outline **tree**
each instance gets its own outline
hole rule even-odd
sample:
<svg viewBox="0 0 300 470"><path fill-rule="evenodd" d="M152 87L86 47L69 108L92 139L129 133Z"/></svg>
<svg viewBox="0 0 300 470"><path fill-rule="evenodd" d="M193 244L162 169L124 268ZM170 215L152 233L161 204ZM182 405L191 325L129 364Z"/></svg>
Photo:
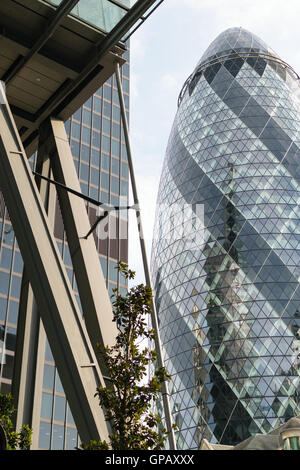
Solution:
<svg viewBox="0 0 300 470"><path fill-rule="evenodd" d="M113 298L113 320L116 324L119 332L115 343L112 347L97 345L97 349L108 372L112 387L99 387L96 392L100 405L104 408L106 417L112 428L112 433L109 437L110 443L103 441L96 442L92 441L87 445L82 444L83 449L142 450L162 449L168 432L162 427L160 417L151 411L153 401L157 399L163 381L170 379L164 367L155 369L156 354L154 350L141 346L141 341L146 339L149 344L155 337L155 331L147 326L147 318L151 313L151 304L152 292L150 288L141 284L130 289L125 296L121 296L115 288ZM135 278L135 272L129 270L127 265L120 262L118 268L127 280ZM155 370L149 382L145 381L148 369L151 364Z"/></svg>
<svg viewBox="0 0 300 470"><path fill-rule="evenodd" d="M3 428L6 434L8 447L7 445L8 450L17 450L15 449L28 450L31 444L32 429L27 425L23 425L20 432L16 432L13 425L12 418L16 410L14 406L14 400L11 394L6 395L4 394L0 394L0 424Z"/></svg>

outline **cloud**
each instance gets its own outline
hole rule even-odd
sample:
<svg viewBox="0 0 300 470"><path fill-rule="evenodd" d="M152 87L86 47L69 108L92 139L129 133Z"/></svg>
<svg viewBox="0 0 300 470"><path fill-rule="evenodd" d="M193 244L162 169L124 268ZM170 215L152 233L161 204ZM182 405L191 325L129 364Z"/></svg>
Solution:
<svg viewBox="0 0 300 470"><path fill-rule="evenodd" d="M146 53L146 48L145 44L138 36L134 35L130 41L130 59L132 62L137 61L144 58Z"/></svg>
<svg viewBox="0 0 300 470"><path fill-rule="evenodd" d="M166 90L172 89L172 90L178 87L178 83L175 77L172 75L168 73L164 75L163 75L161 79L160 85Z"/></svg>
<svg viewBox="0 0 300 470"><path fill-rule="evenodd" d="M140 75L136 73L132 72L130 76L130 95L131 99L135 99L135 98L139 97L139 91Z"/></svg>

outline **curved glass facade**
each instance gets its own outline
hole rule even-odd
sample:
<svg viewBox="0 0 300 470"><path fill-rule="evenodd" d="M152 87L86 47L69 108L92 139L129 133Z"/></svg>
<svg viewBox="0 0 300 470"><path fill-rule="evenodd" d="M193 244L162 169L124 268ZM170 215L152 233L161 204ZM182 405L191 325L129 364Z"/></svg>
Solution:
<svg viewBox="0 0 300 470"><path fill-rule="evenodd" d="M297 96L300 90L296 74L261 40L242 28L232 28L222 33L210 46L185 84L180 96L178 109L169 140L160 183L152 255L152 269L165 365L172 378L169 386L172 413L178 425L177 440L179 449L198 449L203 437L213 443L236 444L255 433L266 433L300 412L299 364L300 354L300 209L300 109ZM179 209L187 206L191 209L190 223L183 233L179 226ZM187 240L201 232L196 218L201 217L203 207L204 229L193 245Z"/></svg>

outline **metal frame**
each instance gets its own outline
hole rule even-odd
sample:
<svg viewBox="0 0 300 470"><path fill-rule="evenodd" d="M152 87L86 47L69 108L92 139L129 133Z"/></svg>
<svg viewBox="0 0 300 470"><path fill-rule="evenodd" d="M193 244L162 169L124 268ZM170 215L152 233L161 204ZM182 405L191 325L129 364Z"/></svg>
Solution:
<svg viewBox="0 0 300 470"><path fill-rule="evenodd" d="M133 33L137 31L139 28L149 17L163 2L165 0L160 0L153 8L150 12L148 12L146 16L142 16L139 18L140 22L133 30L131 30L129 34L124 38L123 39L125 43L129 38L130 38Z"/></svg>
<svg viewBox="0 0 300 470"><path fill-rule="evenodd" d="M134 5L109 33L107 35L104 40L99 41L95 46L96 52L88 63L79 74L77 78L66 84L55 96L53 100L49 105L49 112L56 116L59 113L65 102L68 102L68 97L76 93L77 88L79 90L82 82L91 74L105 54L109 52L113 46L122 40L124 36L128 31L141 17L155 2L157 0L138 0Z"/></svg>
<svg viewBox="0 0 300 470"><path fill-rule="evenodd" d="M236 51L222 56L215 57L204 62L200 64L186 80L183 85L180 92L178 99L177 106L179 107L182 101L187 88L190 84L196 75L203 72L207 68L216 64L222 63L226 61L238 59L238 58L245 59L252 58L261 59L281 65L285 69L291 72L297 80L300 80L299 76L293 68L287 63L278 57L269 54L250 52L240 52Z"/></svg>

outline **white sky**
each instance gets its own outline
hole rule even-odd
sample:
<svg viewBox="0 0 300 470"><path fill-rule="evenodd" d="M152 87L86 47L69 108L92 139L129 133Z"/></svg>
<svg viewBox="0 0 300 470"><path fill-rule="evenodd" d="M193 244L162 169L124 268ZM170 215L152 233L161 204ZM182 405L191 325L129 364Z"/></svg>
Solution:
<svg viewBox="0 0 300 470"><path fill-rule="evenodd" d="M267 43L281 58L292 66L296 72L300 74L300 0L165 0L162 4L131 38L131 102L130 127L131 145L137 183L142 212L142 220L146 239L149 263L150 263L151 245L156 199L160 175L168 139L177 108L177 99L184 82L192 72L203 53L218 34L230 27L242 27L251 31ZM135 282L144 282L142 263L137 236L135 214L130 211L129 267L137 272Z"/></svg>

